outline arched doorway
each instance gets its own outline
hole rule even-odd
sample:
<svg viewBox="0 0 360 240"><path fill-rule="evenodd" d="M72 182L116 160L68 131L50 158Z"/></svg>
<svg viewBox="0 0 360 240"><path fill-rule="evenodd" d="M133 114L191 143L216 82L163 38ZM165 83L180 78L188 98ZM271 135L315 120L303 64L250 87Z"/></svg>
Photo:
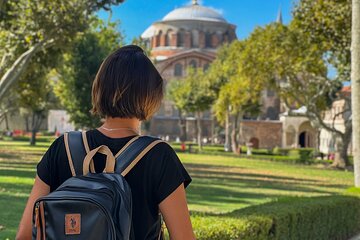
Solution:
<svg viewBox="0 0 360 240"><path fill-rule="evenodd" d="M259 139L254 137L250 139L250 143L251 143L253 148L258 149L259 147Z"/></svg>
<svg viewBox="0 0 360 240"><path fill-rule="evenodd" d="M301 148L307 148L314 147L313 144L312 134L310 132L304 131L305 132L301 132L299 136L299 144Z"/></svg>
<svg viewBox="0 0 360 240"><path fill-rule="evenodd" d="M306 146L306 132L302 132L299 136L299 142L300 148L305 148Z"/></svg>
<svg viewBox="0 0 360 240"><path fill-rule="evenodd" d="M304 121L299 127L298 134L299 132L298 139L298 143L299 147L304 148L315 148L316 146L316 139L317 133L315 129L311 126L310 121Z"/></svg>

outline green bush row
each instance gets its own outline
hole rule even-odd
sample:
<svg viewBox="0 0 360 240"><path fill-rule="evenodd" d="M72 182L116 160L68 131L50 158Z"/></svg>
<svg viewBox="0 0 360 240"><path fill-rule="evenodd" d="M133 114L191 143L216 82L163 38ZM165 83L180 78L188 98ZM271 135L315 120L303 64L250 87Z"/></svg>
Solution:
<svg viewBox="0 0 360 240"><path fill-rule="evenodd" d="M28 136L17 136L13 137L3 136L0 140L9 141L23 141L28 142L30 141L30 137ZM51 142L55 139L54 138L52 135L51 137L47 136L37 136L36 139L37 142Z"/></svg>
<svg viewBox="0 0 360 240"><path fill-rule="evenodd" d="M360 198L353 196L348 196L338 195L336 196L331 196L307 198L288 198L264 204L253 206L222 215L204 214L192 213L192 220L195 233L198 240L217 240L230 239L253 240L310 240L314 239L319 240L346 240L360 232Z"/></svg>

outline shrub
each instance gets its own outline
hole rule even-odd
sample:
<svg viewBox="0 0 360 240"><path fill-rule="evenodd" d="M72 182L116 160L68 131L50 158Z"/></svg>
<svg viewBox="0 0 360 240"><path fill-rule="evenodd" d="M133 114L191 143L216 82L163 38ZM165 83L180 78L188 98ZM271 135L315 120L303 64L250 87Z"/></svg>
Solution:
<svg viewBox="0 0 360 240"><path fill-rule="evenodd" d="M36 141L39 142L52 142L54 139L54 137L40 136L36 136ZM28 142L30 141L30 137L28 136L13 136L15 137L11 137L10 140L17 141L23 141Z"/></svg>
<svg viewBox="0 0 360 240"><path fill-rule="evenodd" d="M219 239L233 239L256 240L266 239L273 240L280 240L284 239L293 240L313 239L324 240L345 240L354 235L360 231L360 200L358 197L337 195L333 196L306 198L288 198L264 204L253 206L222 215L201 215L193 214L192 219L196 235L198 240Z"/></svg>
<svg viewBox="0 0 360 240"><path fill-rule="evenodd" d="M274 155L278 155L287 156L289 155L289 151L292 149L283 148L275 147L272 152Z"/></svg>

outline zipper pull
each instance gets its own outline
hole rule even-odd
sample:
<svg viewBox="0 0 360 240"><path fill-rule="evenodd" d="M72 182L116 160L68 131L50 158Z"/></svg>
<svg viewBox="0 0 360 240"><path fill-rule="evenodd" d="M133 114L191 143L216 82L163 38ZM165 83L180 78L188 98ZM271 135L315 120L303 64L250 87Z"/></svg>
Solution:
<svg viewBox="0 0 360 240"><path fill-rule="evenodd" d="M39 216L39 202L37 202L35 208L35 224L34 222L35 227L38 227L40 225Z"/></svg>
<svg viewBox="0 0 360 240"><path fill-rule="evenodd" d="M41 238L41 231L40 218L39 214L40 216L39 210L40 204L41 203L37 202L35 208L35 220L36 236L36 240L40 240Z"/></svg>

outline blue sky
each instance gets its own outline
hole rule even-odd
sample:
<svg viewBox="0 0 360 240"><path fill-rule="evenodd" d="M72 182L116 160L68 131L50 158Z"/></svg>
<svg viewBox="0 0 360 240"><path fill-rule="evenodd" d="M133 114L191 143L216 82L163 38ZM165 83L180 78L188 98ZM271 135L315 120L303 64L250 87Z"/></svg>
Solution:
<svg viewBox="0 0 360 240"><path fill-rule="evenodd" d="M238 38L242 39L248 36L256 26L262 26L276 20L276 19L280 6L282 10L284 23L290 22L293 5L294 0L215 0L203 0L200 1L202 5L214 8L221 12L227 21L237 26L237 34ZM186 0L156 0L152 1L146 0L127 0L122 4L113 8L112 20L121 20L121 29L126 36L127 43L129 43L133 37L140 36L143 31L155 21L160 20L169 12L178 7L180 7L190 3L192 1ZM103 11L99 13L100 18L108 19L108 13Z"/></svg>

